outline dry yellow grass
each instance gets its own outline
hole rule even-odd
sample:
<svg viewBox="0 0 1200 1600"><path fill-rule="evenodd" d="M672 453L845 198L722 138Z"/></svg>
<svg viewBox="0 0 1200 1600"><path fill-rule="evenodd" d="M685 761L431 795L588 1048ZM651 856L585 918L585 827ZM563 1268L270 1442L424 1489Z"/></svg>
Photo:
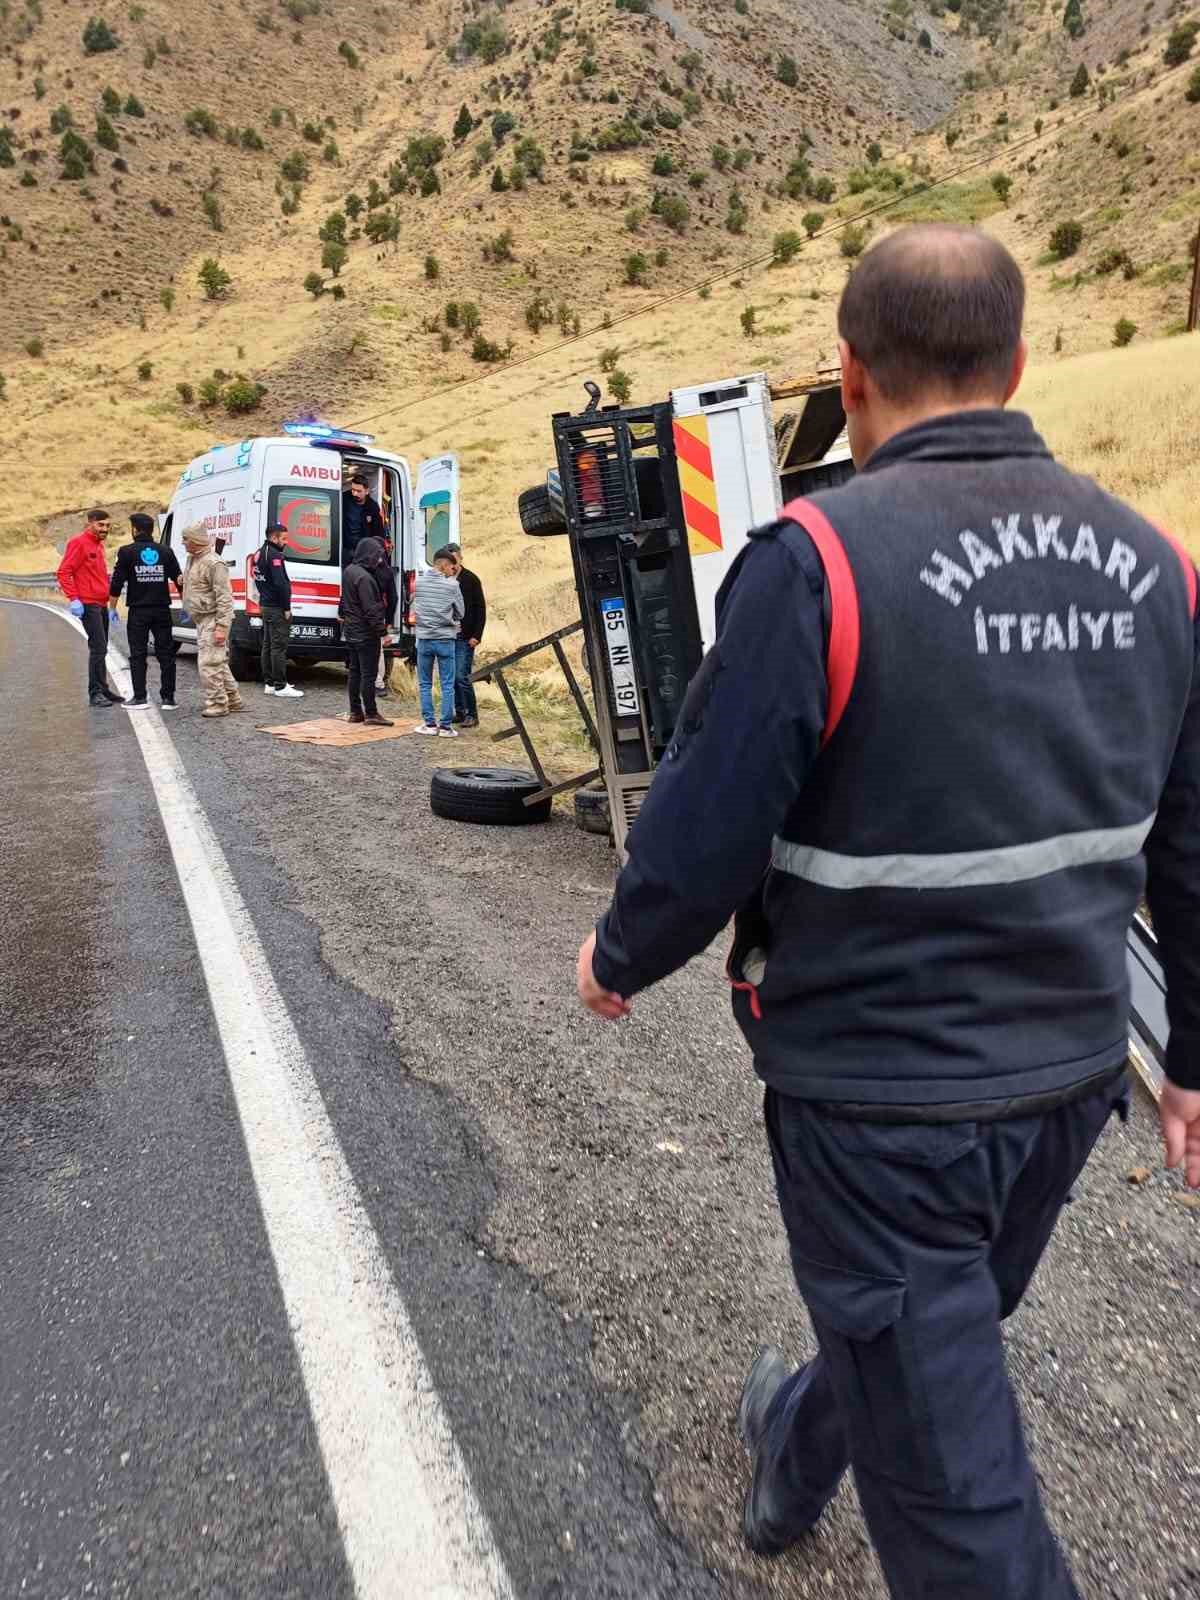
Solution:
<svg viewBox="0 0 1200 1600"><path fill-rule="evenodd" d="M1084 356L1031 372L1017 402L1029 410L1055 452L1070 468L1087 474L1175 533L1200 560L1200 334Z"/></svg>

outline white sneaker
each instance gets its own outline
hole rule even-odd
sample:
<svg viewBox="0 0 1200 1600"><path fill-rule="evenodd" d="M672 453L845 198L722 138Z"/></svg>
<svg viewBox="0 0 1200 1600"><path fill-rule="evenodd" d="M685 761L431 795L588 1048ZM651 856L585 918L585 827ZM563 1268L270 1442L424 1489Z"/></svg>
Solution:
<svg viewBox="0 0 1200 1600"><path fill-rule="evenodd" d="M273 695L277 692L273 686L268 684L264 684L263 689L264 694Z"/></svg>
<svg viewBox="0 0 1200 1600"><path fill-rule="evenodd" d="M423 724L415 730L418 734L429 736L438 736L439 731L436 725L427 724Z"/></svg>
<svg viewBox="0 0 1200 1600"><path fill-rule="evenodd" d="M304 697L304 692L293 686L286 684L282 689L277 689L273 691L277 697L294 698L300 698Z"/></svg>
<svg viewBox="0 0 1200 1600"><path fill-rule="evenodd" d="M438 729L438 736L442 738L459 738L458 730L452 727Z"/></svg>

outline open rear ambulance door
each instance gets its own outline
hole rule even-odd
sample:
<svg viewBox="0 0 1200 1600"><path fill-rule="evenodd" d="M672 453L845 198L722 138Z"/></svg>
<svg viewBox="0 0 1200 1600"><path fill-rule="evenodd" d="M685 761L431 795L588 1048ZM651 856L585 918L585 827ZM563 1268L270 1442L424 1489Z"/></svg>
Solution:
<svg viewBox="0 0 1200 1600"><path fill-rule="evenodd" d="M445 454L420 463L417 469L415 490L417 535L415 555L421 567L430 565L437 550L448 544L461 544L460 521L459 460L456 454Z"/></svg>

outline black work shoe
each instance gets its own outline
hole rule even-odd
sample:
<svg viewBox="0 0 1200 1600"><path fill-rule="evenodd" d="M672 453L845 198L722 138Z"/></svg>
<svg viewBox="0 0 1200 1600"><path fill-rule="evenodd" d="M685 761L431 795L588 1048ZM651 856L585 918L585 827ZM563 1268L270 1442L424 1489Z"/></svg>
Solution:
<svg viewBox="0 0 1200 1600"><path fill-rule="evenodd" d="M797 1536L774 1532L764 1508L759 1449L765 1431L768 1412L780 1387L792 1375L793 1369L779 1349L765 1345L760 1351L745 1381L738 1411L739 1430L751 1459L752 1473L744 1502L743 1531L746 1542L751 1550L764 1557L774 1557L782 1554L797 1542Z"/></svg>
<svg viewBox="0 0 1200 1600"><path fill-rule="evenodd" d="M110 699L103 696L98 695L89 697L89 705L94 708L102 708L106 709L110 708L114 702Z"/></svg>
<svg viewBox="0 0 1200 1600"><path fill-rule="evenodd" d="M123 696L106 687L101 690L102 694L110 704L124 704L125 701Z"/></svg>
<svg viewBox="0 0 1200 1600"><path fill-rule="evenodd" d="M144 697L133 697L123 702L127 709L133 709L148 708L150 703L148 699Z"/></svg>

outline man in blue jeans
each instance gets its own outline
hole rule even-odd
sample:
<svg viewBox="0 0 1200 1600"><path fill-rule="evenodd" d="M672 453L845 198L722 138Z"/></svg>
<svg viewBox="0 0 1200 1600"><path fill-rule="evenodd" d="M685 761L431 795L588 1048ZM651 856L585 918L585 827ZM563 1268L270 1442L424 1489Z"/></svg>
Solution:
<svg viewBox="0 0 1200 1600"><path fill-rule="evenodd" d="M463 565L460 546L452 544L445 547L454 555L456 576L464 601L464 613L456 642L456 665L455 720L461 727L474 728L478 726L478 713L475 689L471 679L475 652L481 640L486 622L486 603L481 579Z"/></svg>
<svg viewBox="0 0 1200 1600"><path fill-rule="evenodd" d="M423 734L451 738L458 736L453 724L455 702L456 642L464 612L462 592L454 575L456 563L454 555L447 547L435 553L432 567L423 571L417 579L413 599L413 610L417 643L417 669L422 725L417 731ZM432 684L435 661L438 668L440 687L440 725L434 714Z"/></svg>

